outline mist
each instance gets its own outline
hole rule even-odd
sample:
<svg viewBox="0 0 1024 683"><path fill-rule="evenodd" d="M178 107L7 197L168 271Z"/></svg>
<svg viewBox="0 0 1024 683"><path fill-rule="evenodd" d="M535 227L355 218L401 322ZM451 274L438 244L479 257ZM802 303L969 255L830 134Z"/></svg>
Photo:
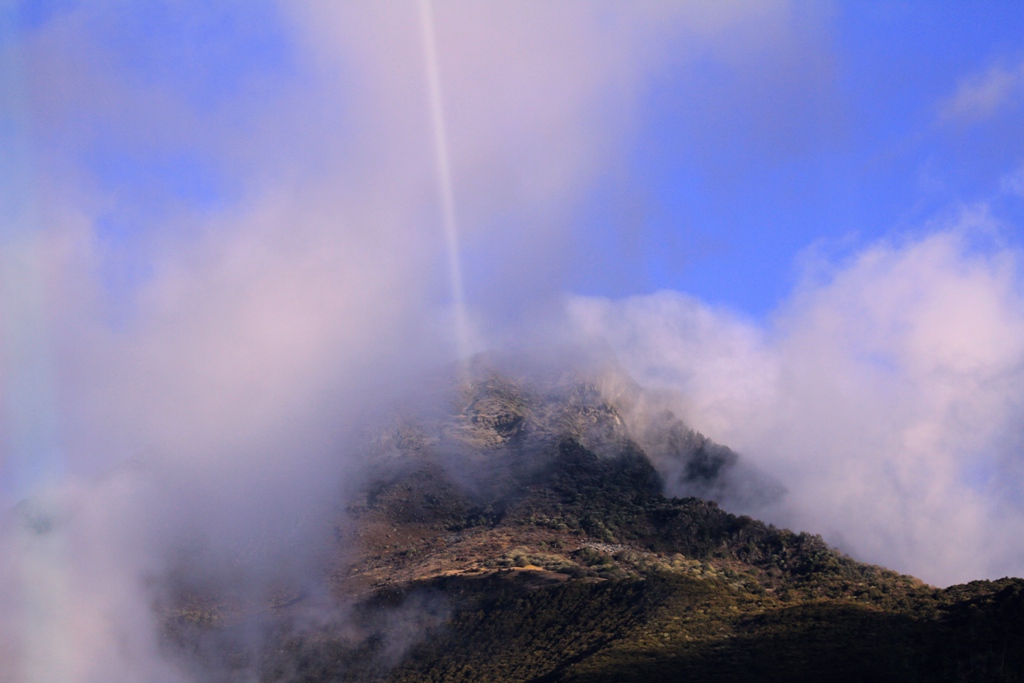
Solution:
<svg viewBox="0 0 1024 683"><path fill-rule="evenodd" d="M1024 307L1020 252L993 242L984 218L967 214L937 233L874 245L842 262L810 257L806 279L765 325L672 291L617 301L575 297L566 302L570 318L584 337L609 346L626 369L641 385L663 389L663 402L693 428L734 449L779 481L788 493L777 504L750 511L788 527L813 530L859 559L889 566L940 585L1019 573L1023 557L1015 539L1024 521L1020 492L1020 374L1024 357Z"/></svg>
<svg viewBox="0 0 1024 683"><path fill-rule="evenodd" d="M157 17L119 2L59 5L37 17L6 8L3 51L4 141L13 140L0 218L0 384L3 528L0 534L0 658L9 663L0 681L192 681L197 674L161 651L159 611L178 586L230 593L242 604L256 604L275 592L311 590L324 570L337 509L364 467L360 433L426 374L457 362L460 351L551 344L607 349L641 386L664 392L678 416L781 482L788 494L764 511L773 521L818 533L849 552L941 584L1024 571L1024 557L1013 548L1021 526L1018 408L1024 329L1018 252L975 234L1000 230L970 215L903 241L876 243L840 261L808 255L807 275L765 323L674 291L624 298L579 295L571 287L602 267L580 222L581 206L636 134L651 79L691 62L714 58L742 70L793 50L795 16L787 3L435 3L434 20L467 310L462 334L450 281L420 16L411 3L225 3L202 10L183 2L164 3Z"/></svg>

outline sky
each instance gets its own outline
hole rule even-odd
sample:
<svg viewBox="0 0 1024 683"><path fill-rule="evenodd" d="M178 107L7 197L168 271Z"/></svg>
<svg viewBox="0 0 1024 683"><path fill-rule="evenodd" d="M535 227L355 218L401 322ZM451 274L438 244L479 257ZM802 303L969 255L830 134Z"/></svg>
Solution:
<svg viewBox="0 0 1024 683"><path fill-rule="evenodd" d="M58 520L46 541L5 529L0 577L0 645L21 662L21 680L180 680L155 653L144 577L160 575L185 539L203 539L209 576L223 576L229 554L259 544L257 584L316 561L302 552L322 530L312 520L336 503L337 484L360 468L346 449L372 405L400 393L410 380L472 352L505 346L590 345L607 351L643 386L659 391L688 424L736 450L788 490L781 503L756 513L771 521L820 534L848 553L940 584L1024 573L1024 463L1020 413L1024 404L1024 5L1006 2L425 2L2 0L0 4L0 500L6 510L27 499L38 518ZM118 656L127 633L137 657Z"/></svg>
<svg viewBox="0 0 1024 683"><path fill-rule="evenodd" d="M604 147L564 214L537 216L565 235L555 247L565 260L555 281L565 291L612 298L675 289L760 319L777 309L801 277L801 256L817 248L840 257L882 238L919 234L930 223L968 206L985 207L996 220L1019 221L1022 144L1016 132L1021 103L1021 28L1024 12L1016 3L757 3L697 35L664 35L656 56L633 53L608 70L637 68L645 73L609 74L587 118L614 117L621 129L596 144ZM269 150L226 150L192 128L209 116L220 126L256 124L266 106L285 96L316 100L324 120L297 113L289 124L320 128L310 138L333 132L339 146L355 143L345 129L346 75L318 73L285 5L221 3L197 11L180 2L143 2L112 17L69 0L8 3L12 38L44 42L46 87L36 80L33 111L37 144L108 202L93 215L97 237L119 255L104 264L108 287L115 298L145 279L153 260L138 243L159 229L169 211L189 211L194 224L244 202L273 164ZM466 244L467 291L483 299L504 284L492 275L494 233L516 232L514 210L497 198L489 208L466 196L466 215L488 244ZM171 107L125 129L123 114L103 115L102 106L117 108L118 98L167 99ZM515 125L489 107L502 107L500 92L487 103L448 103L454 128L462 115L477 117L469 126L485 126L488 112L498 125ZM83 70L125 91L87 97L68 82ZM75 45L44 34L87 14L76 38L97 43ZM527 63L510 70L507 95L538 65ZM449 61L473 63L471 42L449 48ZM535 85L539 108L546 88L581 65L577 63ZM571 58L599 62L588 46L578 46ZM81 96L91 100L88 113L67 111ZM529 61L510 44L502 58ZM259 159L235 160L235 153L263 154ZM537 34L548 50L557 36ZM178 234L202 228L181 225L172 230ZM461 194L475 194L469 182Z"/></svg>
<svg viewBox="0 0 1024 683"><path fill-rule="evenodd" d="M868 3L798 3L788 9L779 44L752 48L748 63L728 64L709 55L654 75L641 99L641 118L634 137L599 184L583 218L614 235L624 224L634 226L633 261L614 279L585 274L573 283L577 291L617 296L674 288L759 318L773 311L790 292L799 276L800 255L816 247L841 256L882 238L919 234L927 224L969 205L985 206L997 219L1020 222L1020 195L1010 189L1021 162L1020 114L1021 8L1013 3ZM613 252L600 258L619 260Z"/></svg>

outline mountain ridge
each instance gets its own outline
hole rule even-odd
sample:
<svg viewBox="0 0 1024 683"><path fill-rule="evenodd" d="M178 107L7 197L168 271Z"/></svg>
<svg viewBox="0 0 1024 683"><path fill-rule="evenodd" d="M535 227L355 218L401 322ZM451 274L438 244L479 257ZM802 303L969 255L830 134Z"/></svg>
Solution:
<svg viewBox="0 0 1024 683"><path fill-rule="evenodd" d="M974 582L941 590L883 568L857 562L810 533L797 533L726 511L704 497L665 497L666 481L616 409L593 383L574 377L539 386L488 371L457 388L449 410L427 416L402 414L372 432L367 441L369 465L336 522L338 541L319 611L332 616L309 622L313 600L301 595L281 600L266 612L258 647L244 648L229 636L233 626L217 608L167 612L167 642L171 652L203 652L202 680L321 681L564 681L677 680L686 675L715 680L1020 680L1024 669L1024 580ZM687 428L671 415L660 415L661 431L644 437L679 459L676 484L702 492L727 491L740 456Z"/></svg>

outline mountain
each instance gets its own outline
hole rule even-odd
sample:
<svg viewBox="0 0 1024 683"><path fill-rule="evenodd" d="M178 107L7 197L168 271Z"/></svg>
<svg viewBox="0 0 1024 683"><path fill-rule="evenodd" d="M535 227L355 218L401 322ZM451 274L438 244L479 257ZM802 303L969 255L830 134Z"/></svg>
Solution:
<svg viewBox="0 0 1024 683"><path fill-rule="evenodd" d="M608 387L572 374L549 382L478 368L452 392L439 391L427 404L450 406L450 410L399 410L391 421L368 432L364 448L369 465L338 513L336 546L321 586L271 597L255 616L211 595L185 594L164 609L166 649L200 680L325 681L749 681L1013 681L1024 680L1024 580L978 581L941 590L883 568L861 563L831 548L820 538L728 513L717 504L782 495L782 487L745 465L737 454L691 430L667 411L656 411L637 422L639 390L622 381ZM665 490L688 493L685 497L666 497Z"/></svg>

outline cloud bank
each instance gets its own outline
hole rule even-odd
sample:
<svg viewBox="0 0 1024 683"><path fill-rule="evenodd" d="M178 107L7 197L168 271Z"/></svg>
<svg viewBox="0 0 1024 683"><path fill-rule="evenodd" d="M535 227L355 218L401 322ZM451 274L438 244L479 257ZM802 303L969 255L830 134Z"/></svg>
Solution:
<svg viewBox="0 0 1024 683"><path fill-rule="evenodd" d="M259 600L277 585L302 582L322 569L320 550L341 492L360 467L350 434L405 388L406 378L454 359L454 337L419 19L415 3L228 3L199 9L191 3L134 4L95 2L59 9L22 30L4 49L5 121L15 121L26 150L5 165L3 263L0 320L4 508L30 501L5 519L0 564L0 655L9 681L187 680L191 675L161 657L153 607L170 578L237 589L243 599ZM436 3L435 26L472 325L478 343L534 338L568 327L577 339L607 343L642 384L676 391L681 416L783 481L791 493L775 518L825 535L854 553L943 583L1024 568L1009 541L1020 525L1014 410L1022 334L1016 253L972 250L969 239L950 231L900 246L878 245L801 289L766 327L673 292L619 301L571 297L566 314L554 304L587 241L571 220L585 195L637 130L640 103L654 74L692 62L719 59L733 69L763 65L787 40L788 3L597 3L581 2Z"/></svg>
<svg viewBox="0 0 1024 683"><path fill-rule="evenodd" d="M278 3L221 4L96 2L31 10L18 2L3 18L4 113L22 154L5 158L2 243L3 498L5 510L0 586L3 681L189 680L195 673L161 657L158 609L177 584L228 592L243 605L265 601L269 591L296 587L321 572L335 506L360 464L350 435L373 416L373 406L402 394L406 377L454 359L453 333L419 19L416 4ZM634 108L652 72L702 51L727 52L735 37L778 15L785 5L695 4L536 3L437 3L435 23L464 255L482 286L470 299L478 332L508 328L509 320L555 292L575 236L562 226L633 124Z"/></svg>
<svg viewBox="0 0 1024 683"><path fill-rule="evenodd" d="M678 413L694 427L734 448L779 479L789 492L782 504L764 512L780 523L820 533L856 557L905 571L939 584L1020 573L1024 558L1016 541L1024 525L1024 499L1021 495L1020 410L1024 402L1024 300L1020 254L1013 250L979 246L976 231L958 227L900 244L878 243L801 285L768 325L758 324L672 291L622 300L571 298L568 313L584 337L608 344L641 384L676 391Z"/></svg>

